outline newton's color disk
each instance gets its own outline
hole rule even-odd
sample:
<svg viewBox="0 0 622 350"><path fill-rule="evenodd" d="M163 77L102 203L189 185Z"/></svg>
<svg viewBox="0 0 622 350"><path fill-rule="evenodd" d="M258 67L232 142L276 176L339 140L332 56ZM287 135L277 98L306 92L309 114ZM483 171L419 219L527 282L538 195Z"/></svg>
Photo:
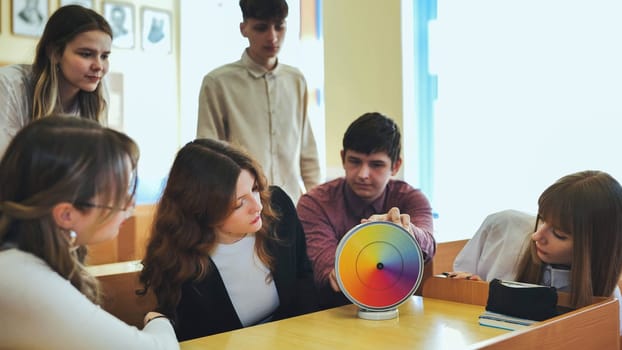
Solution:
<svg viewBox="0 0 622 350"><path fill-rule="evenodd" d="M415 238L400 226L389 222L374 221L357 225L345 234L338 245L336 253L335 268L338 283L345 296L351 301L365 311L385 311L394 309L409 298L415 291L421 282L423 271L423 255L420 247Z"/></svg>

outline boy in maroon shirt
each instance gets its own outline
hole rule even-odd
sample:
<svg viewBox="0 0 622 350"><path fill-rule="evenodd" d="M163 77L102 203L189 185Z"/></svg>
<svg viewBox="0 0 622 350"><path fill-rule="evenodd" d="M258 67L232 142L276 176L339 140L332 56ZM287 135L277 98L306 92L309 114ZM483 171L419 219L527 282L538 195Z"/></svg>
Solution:
<svg viewBox="0 0 622 350"><path fill-rule="evenodd" d="M345 176L317 186L301 197L297 205L298 214L306 236L308 254L313 266L315 283L322 292L322 307L332 307L342 305L348 302L340 291L334 270L336 249L340 240L352 227L367 220L391 221L401 225L413 235L421 246L426 263L432 258L435 252L435 241L432 235L433 223L431 208L428 200L421 191L400 180L390 179L399 171L402 161L400 154L400 132L393 120L379 113L366 113L353 122L344 133L341 155Z"/></svg>

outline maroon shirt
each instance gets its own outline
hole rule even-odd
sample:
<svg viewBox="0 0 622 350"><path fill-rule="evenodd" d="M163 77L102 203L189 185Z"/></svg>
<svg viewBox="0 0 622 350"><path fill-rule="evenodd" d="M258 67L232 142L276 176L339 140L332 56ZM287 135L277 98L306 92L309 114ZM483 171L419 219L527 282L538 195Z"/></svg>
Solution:
<svg viewBox="0 0 622 350"><path fill-rule="evenodd" d="M390 208L395 207L399 208L401 213L409 214L414 234L421 248L426 262L435 255L435 241L432 234L433 230L433 221L431 208L428 200L423 193L401 180L390 180L381 196L370 204L363 202L347 185L344 177L342 177L315 187L301 197L297 205L297 211L305 233L306 238L308 255L312 263L315 281L318 287L328 286L328 277L335 264L335 256L337 247L341 238L353 227L360 224L361 219L366 218L374 214L385 214Z"/></svg>

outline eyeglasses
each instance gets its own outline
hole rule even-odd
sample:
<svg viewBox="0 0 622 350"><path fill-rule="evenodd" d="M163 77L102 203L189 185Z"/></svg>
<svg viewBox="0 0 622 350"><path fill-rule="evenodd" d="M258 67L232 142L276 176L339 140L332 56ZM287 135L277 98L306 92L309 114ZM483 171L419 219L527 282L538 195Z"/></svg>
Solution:
<svg viewBox="0 0 622 350"><path fill-rule="evenodd" d="M131 217L134 213L135 209L135 201L131 200L128 205L124 208L114 207L105 205L101 205L88 202L78 202L74 203L75 205L85 207L94 208L105 209L124 212L127 218Z"/></svg>
<svg viewBox="0 0 622 350"><path fill-rule="evenodd" d="M97 204L89 202L74 202L74 205L83 207L105 209L115 211L120 211L125 213L126 219L134 215L135 208L136 204L135 197L135 193L137 185L138 179L136 169L133 169L129 182L130 185L128 186L127 199L125 207L116 207L105 205Z"/></svg>

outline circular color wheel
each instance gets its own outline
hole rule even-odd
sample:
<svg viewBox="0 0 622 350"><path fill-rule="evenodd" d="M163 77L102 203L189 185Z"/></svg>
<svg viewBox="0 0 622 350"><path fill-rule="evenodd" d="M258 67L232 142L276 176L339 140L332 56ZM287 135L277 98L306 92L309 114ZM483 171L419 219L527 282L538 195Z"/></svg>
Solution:
<svg viewBox="0 0 622 350"><path fill-rule="evenodd" d="M336 253L335 267L338 284L346 297L362 309L373 311L383 311L393 309L408 299L414 292L421 282L423 271L423 256L420 246L413 236L400 226L389 222L376 221L361 224L356 226L346 233L339 243Z"/></svg>

